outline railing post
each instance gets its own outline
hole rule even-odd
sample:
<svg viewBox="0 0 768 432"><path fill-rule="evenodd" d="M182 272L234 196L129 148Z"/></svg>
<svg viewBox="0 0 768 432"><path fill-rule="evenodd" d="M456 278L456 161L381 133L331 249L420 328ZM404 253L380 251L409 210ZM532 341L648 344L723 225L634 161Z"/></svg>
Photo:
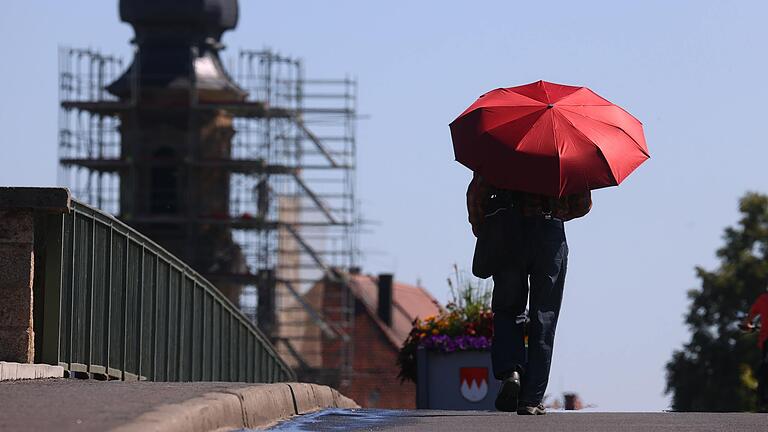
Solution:
<svg viewBox="0 0 768 432"><path fill-rule="evenodd" d="M159 309L159 304L158 300L159 296L159 288L158 290L160 276L159 267L160 259L158 255L155 255L155 260L153 278L153 295L152 326L152 343L151 356L152 360L151 369L151 377L152 381L157 381L157 354L158 348L157 333L157 329Z"/></svg>
<svg viewBox="0 0 768 432"><path fill-rule="evenodd" d="M122 296L122 303L123 307L121 325L121 358L120 360L121 364L120 368L121 379L125 381L126 374L127 352L127 334L128 328L127 321L128 299L128 278L130 259L130 233L126 232L125 237L124 258L124 262L122 267L123 271L122 286L123 291ZM110 230L114 229L110 225Z"/></svg>
<svg viewBox="0 0 768 432"><path fill-rule="evenodd" d="M177 315L176 319L177 323L177 332L176 341L177 345L176 352L176 377L175 381L183 381L183 359L184 355L183 351L184 347L183 341L184 337L184 322L183 318L184 304L184 288L186 276L186 272L179 270L178 288L177 309Z"/></svg>
<svg viewBox="0 0 768 432"><path fill-rule="evenodd" d="M89 262L88 270L90 274L90 283L88 289L88 294L86 306L87 320L88 327L85 353L86 357L86 372L92 373L93 326L93 303L95 284L95 254L96 232L96 224L95 217L91 216L91 245L88 262Z"/></svg>
<svg viewBox="0 0 768 432"><path fill-rule="evenodd" d="M139 282L137 300L138 329L138 334L136 350L137 354L136 362L137 366L136 376L138 381L142 379L143 336L144 314L144 287L145 277L144 273L145 269L145 245L142 243L140 251L139 272Z"/></svg>
<svg viewBox="0 0 768 432"><path fill-rule="evenodd" d="M165 330L166 334L165 341L165 366L164 375L166 381L170 381L170 361L171 322L171 287L173 266L169 262L168 266L167 283L166 289L167 291L165 298L166 298L166 315Z"/></svg>
<svg viewBox="0 0 768 432"><path fill-rule="evenodd" d="M68 329L67 340L68 352L67 367L71 370L75 359L74 348L74 326L75 322L74 318L76 278L76 272L77 262L76 258L77 246L77 218L78 214L76 210L73 210L72 215L72 226L71 241L72 245L71 249L72 259L72 265L70 269L70 283L68 312L64 319L68 321Z"/></svg>
<svg viewBox="0 0 768 432"><path fill-rule="evenodd" d="M61 311L62 306L61 302L63 258L64 237L64 215L48 215L45 222L45 281L44 286L45 290L43 307L44 313L41 354L40 361L52 365L60 365L60 333L62 316Z"/></svg>
<svg viewBox="0 0 768 432"><path fill-rule="evenodd" d="M109 230L108 257L108 263L107 268L105 297L106 315L106 326L105 330L106 334L106 345L105 349L106 353L105 363L105 373L108 378L109 376L111 349L111 327L112 301L111 290L113 267L113 231L110 225Z"/></svg>

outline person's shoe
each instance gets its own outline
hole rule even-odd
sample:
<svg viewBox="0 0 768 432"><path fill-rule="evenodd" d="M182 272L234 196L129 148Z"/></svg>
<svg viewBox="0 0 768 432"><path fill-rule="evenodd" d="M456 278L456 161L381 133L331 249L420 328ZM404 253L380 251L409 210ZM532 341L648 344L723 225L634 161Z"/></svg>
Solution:
<svg viewBox="0 0 768 432"><path fill-rule="evenodd" d="M530 405L526 403L521 403L517 410L517 415L545 415L546 411L545 407L541 403L537 405Z"/></svg>
<svg viewBox="0 0 768 432"><path fill-rule="evenodd" d="M507 376L503 380L495 401L495 406L498 411L513 412L517 409L518 401L518 394L521 386L520 381L520 375L518 371L514 371Z"/></svg>

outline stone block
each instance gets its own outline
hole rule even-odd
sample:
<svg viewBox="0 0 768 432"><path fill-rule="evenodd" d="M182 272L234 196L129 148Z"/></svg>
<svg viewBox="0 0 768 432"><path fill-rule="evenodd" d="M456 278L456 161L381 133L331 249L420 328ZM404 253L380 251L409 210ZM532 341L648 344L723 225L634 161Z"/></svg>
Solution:
<svg viewBox="0 0 768 432"><path fill-rule="evenodd" d="M5 298L9 295L20 297L27 298L32 289L33 267L33 245L30 243L0 243L0 297Z"/></svg>
<svg viewBox="0 0 768 432"><path fill-rule="evenodd" d="M47 374L46 378L63 378L64 376L64 367L60 366L49 365L45 365L47 370L46 374Z"/></svg>
<svg viewBox="0 0 768 432"><path fill-rule="evenodd" d="M250 428L265 427L292 416L296 414L293 398L289 386L285 384L262 384L243 388L230 390L229 392L237 395L241 398L246 421L246 427Z"/></svg>
<svg viewBox="0 0 768 432"><path fill-rule="evenodd" d="M334 402L334 406L338 408L353 409L358 409L362 407L358 404L352 399L345 396L336 390L331 388L333 394Z"/></svg>
<svg viewBox="0 0 768 432"><path fill-rule="evenodd" d="M31 362L34 356L33 333L33 253L32 244L20 243L0 243L0 300L0 355L0 360L15 361L23 363Z"/></svg>
<svg viewBox="0 0 768 432"><path fill-rule="evenodd" d="M31 363L34 359L34 334L32 328L0 328L0 360L4 361L24 363Z"/></svg>
<svg viewBox="0 0 768 432"><path fill-rule="evenodd" d="M28 299L14 298L10 296L7 298L0 297L0 329L11 328L19 328L17 327L30 328L32 321L32 306Z"/></svg>
<svg viewBox="0 0 768 432"><path fill-rule="evenodd" d="M15 380L17 376L17 371L18 363L14 362L8 362L0 361L0 381Z"/></svg>
<svg viewBox="0 0 768 432"><path fill-rule="evenodd" d="M322 409L336 407L336 405L332 390L329 386L310 384L312 388L313 392L315 396L315 400L319 408Z"/></svg>
<svg viewBox="0 0 768 432"><path fill-rule="evenodd" d="M28 210L0 210L0 243L33 243L34 239L34 221L32 212Z"/></svg>
<svg viewBox="0 0 768 432"><path fill-rule="evenodd" d="M33 285L33 249L31 244L16 244L0 243L0 300L0 326L15 326L30 325L32 317Z"/></svg>
<svg viewBox="0 0 768 432"><path fill-rule="evenodd" d="M296 405L297 414L304 414L316 411L321 408L318 404L316 396L311 384L303 383L288 383L293 392L293 394Z"/></svg>
<svg viewBox="0 0 768 432"><path fill-rule="evenodd" d="M36 379L36 369L34 364L20 363L17 367L17 372L16 379L22 380L23 379Z"/></svg>
<svg viewBox="0 0 768 432"><path fill-rule="evenodd" d="M14 362L8 362L0 361L0 381L27 379L63 378L64 374L64 368L60 366L56 366L45 364L26 364Z"/></svg>

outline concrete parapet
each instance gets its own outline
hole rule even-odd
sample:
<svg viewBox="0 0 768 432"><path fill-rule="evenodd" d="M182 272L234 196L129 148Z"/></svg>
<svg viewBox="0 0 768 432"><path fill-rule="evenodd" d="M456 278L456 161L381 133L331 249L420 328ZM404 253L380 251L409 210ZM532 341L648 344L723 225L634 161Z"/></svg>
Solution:
<svg viewBox="0 0 768 432"><path fill-rule="evenodd" d="M290 383L289 386L290 387L296 402L296 414L304 414L318 410L319 406L313 388L313 384L297 383Z"/></svg>
<svg viewBox="0 0 768 432"><path fill-rule="evenodd" d="M161 406L153 411L141 415L132 422L111 430L115 432L167 431L172 432L231 430L266 427L294 416L330 408L361 408L355 402L329 387L314 384L296 383L286 384L260 384L208 393L181 403Z"/></svg>
<svg viewBox="0 0 768 432"><path fill-rule="evenodd" d="M296 402L296 408L297 414L304 414L330 407L343 408L359 408L359 406L352 400L344 396L334 389L324 386L314 384L300 383L289 383L288 385L291 389Z"/></svg>
<svg viewBox="0 0 768 432"><path fill-rule="evenodd" d="M69 211L71 203L71 195L68 189L64 188L24 187L0 187L0 209L24 209L43 212L64 213Z"/></svg>
<svg viewBox="0 0 768 432"><path fill-rule="evenodd" d="M343 395L343 394L334 389L331 389L334 399L334 403L335 407L339 408L348 409L358 409L362 407L358 404L352 399Z"/></svg>
<svg viewBox="0 0 768 432"><path fill-rule="evenodd" d="M213 392L176 404L163 405L153 411L143 414L129 424L115 428L113 432L146 432L150 431L167 432L206 432L210 431L239 429L246 428L240 398L235 394L219 392Z"/></svg>
<svg viewBox="0 0 768 432"><path fill-rule="evenodd" d="M289 386L285 384L266 384L231 390L231 393L237 395L241 399L243 410L243 416L247 427L258 427L268 425L273 423L278 419L284 419L292 416L296 414L293 395Z"/></svg>

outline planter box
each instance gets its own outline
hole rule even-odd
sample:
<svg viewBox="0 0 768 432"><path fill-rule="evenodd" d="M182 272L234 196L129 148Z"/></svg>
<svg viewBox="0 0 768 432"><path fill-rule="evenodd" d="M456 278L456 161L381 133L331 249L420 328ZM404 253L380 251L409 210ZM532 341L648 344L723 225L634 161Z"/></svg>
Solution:
<svg viewBox="0 0 768 432"><path fill-rule="evenodd" d="M500 382L494 378L492 372L490 351L460 351L449 353L433 350L427 350L420 347L417 352L417 409L475 410L495 410L494 403L496 395L500 386Z"/></svg>

